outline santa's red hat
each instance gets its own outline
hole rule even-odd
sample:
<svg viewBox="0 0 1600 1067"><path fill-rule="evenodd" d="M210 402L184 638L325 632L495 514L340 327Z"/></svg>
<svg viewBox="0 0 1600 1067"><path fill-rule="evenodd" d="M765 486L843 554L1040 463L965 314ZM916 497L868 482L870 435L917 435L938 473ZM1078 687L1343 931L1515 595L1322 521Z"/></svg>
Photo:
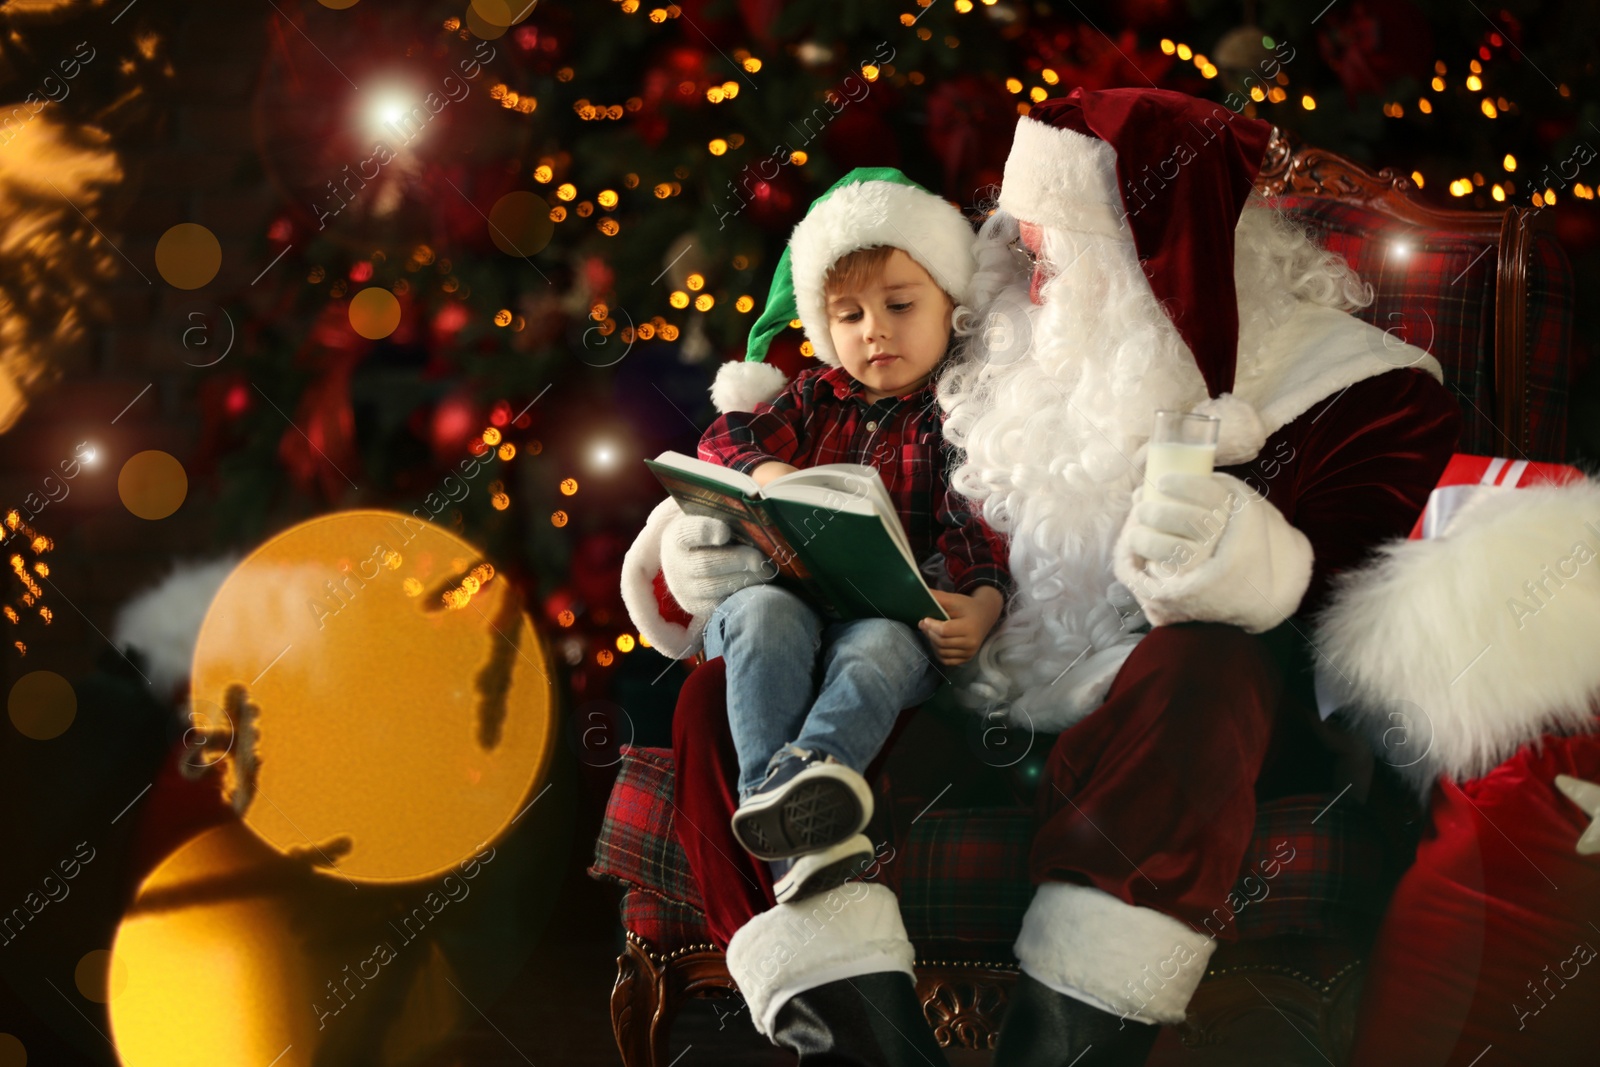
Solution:
<svg viewBox="0 0 1600 1067"><path fill-rule="evenodd" d="M1193 354L1212 398L1228 395L1234 386L1239 324L1234 278L1234 232L1272 134L1271 124L1239 116L1224 106L1176 92L1150 89L1086 90L1080 87L1064 98L1042 102L1019 120L1004 173L998 207L1015 217L1044 226L1131 240L1150 288Z"/></svg>

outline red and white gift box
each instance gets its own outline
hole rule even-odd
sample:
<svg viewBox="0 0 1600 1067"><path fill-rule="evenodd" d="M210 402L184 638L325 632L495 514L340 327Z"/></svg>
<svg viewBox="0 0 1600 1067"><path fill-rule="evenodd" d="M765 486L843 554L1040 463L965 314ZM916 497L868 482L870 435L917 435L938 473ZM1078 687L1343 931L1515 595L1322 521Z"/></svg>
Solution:
<svg viewBox="0 0 1600 1067"><path fill-rule="evenodd" d="M1447 529L1450 520L1468 501L1485 493L1544 484L1564 484L1584 477L1579 469L1569 465L1463 454L1453 455L1430 496L1410 535L1412 540L1437 537Z"/></svg>

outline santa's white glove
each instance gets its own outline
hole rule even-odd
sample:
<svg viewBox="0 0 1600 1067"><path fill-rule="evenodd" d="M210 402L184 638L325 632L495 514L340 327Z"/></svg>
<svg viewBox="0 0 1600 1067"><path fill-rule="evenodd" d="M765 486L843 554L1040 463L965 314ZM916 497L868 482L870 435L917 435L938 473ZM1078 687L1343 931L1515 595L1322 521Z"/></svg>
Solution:
<svg viewBox="0 0 1600 1067"><path fill-rule="evenodd" d="M717 519L683 514L670 521L663 532L661 548L661 570L669 591L682 608L695 616L708 614L729 595L747 586L767 581L776 576L777 568L758 549L732 541L732 530L728 523Z"/></svg>
<svg viewBox="0 0 1600 1067"><path fill-rule="evenodd" d="M1279 625L1297 610L1311 579L1313 555L1309 540L1260 494L1231 474L1213 473L1209 475L1167 474L1159 481L1159 492L1177 501L1145 500L1141 488L1114 550L1114 573L1133 593L1153 626L1189 621L1228 623L1258 634Z"/></svg>
<svg viewBox="0 0 1600 1067"><path fill-rule="evenodd" d="M1143 486L1135 491L1135 505L1130 515L1126 532L1129 548L1146 562L1145 569L1150 575L1169 575L1185 571L1212 557L1233 511L1243 505L1220 475L1171 473L1163 475L1157 487L1161 495L1147 494Z"/></svg>

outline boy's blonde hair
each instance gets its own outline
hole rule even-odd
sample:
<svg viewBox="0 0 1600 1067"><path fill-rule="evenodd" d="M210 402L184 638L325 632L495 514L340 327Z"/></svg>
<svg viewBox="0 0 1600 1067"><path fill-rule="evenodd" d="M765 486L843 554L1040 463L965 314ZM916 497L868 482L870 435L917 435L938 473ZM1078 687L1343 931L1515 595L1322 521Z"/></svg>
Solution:
<svg viewBox="0 0 1600 1067"><path fill-rule="evenodd" d="M893 253L899 249L892 245L877 245L852 251L842 256L829 267L823 278L823 292L826 297L836 293L857 291L882 272ZM935 280L935 285L952 305L956 301Z"/></svg>
<svg viewBox="0 0 1600 1067"><path fill-rule="evenodd" d="M852 251L839 258L828 269L823 280L823 292L828 295L843 291L847 292L858 290L882 271L895 250L893 246L879 245Z"/></svg>

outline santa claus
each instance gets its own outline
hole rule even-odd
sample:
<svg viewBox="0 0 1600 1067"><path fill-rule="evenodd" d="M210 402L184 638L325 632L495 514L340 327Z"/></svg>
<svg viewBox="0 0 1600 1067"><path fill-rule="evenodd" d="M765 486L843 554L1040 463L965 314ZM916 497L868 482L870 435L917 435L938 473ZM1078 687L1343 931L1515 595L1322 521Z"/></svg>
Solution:
<svg viewBox="0 0 1600 1067"><path fill-rule="evenodd" d="M1410 528L1451 453L1461 418L1434 359L1348 314L1369 298L1354 274L1250 194L1271 127L1182 94L1153 90L1076 91L1020 119L997 204L979 236L978 317L963 359L939 381L947 434L966 454L952 481L1008 540L1016 592L999 627L960 683L963 698L997 722L1056 737L1046 765L1030 867L1037 890L1014 946L1023 974L1006 1008L996 1063L1009 1065L1142 1063L1161 1024L1179 1022L1216 945L1203 922L1232 890L1254 823L1256 802L1286 765L1302 790L1323 770L1309 737L1314 714L1302 617L1322 603L1334 575ZM713 701L681 700L675 728L681 837L705 894L712 932L765 1032L793 1048L841 1052L848 1063L910 1063L870 1010L847 995L885 972L910 973L912 953L891 892L875 884L803 938L813 908L774 904L758 873L729 862L717 834L732 810L726 725ZM635 621L659 648L685 655L710 604L746 579L747 561L725 544L685 543L668 515L640 539L626 564ZM1144 484L1155 411L1206 413L1221 421L1213 473L1170 474ZM885 1014L902 1033L922 1023L894 1001ZM644 597L659 565L670 597ZM697 613L673 622L673 600Z"/></svg>

